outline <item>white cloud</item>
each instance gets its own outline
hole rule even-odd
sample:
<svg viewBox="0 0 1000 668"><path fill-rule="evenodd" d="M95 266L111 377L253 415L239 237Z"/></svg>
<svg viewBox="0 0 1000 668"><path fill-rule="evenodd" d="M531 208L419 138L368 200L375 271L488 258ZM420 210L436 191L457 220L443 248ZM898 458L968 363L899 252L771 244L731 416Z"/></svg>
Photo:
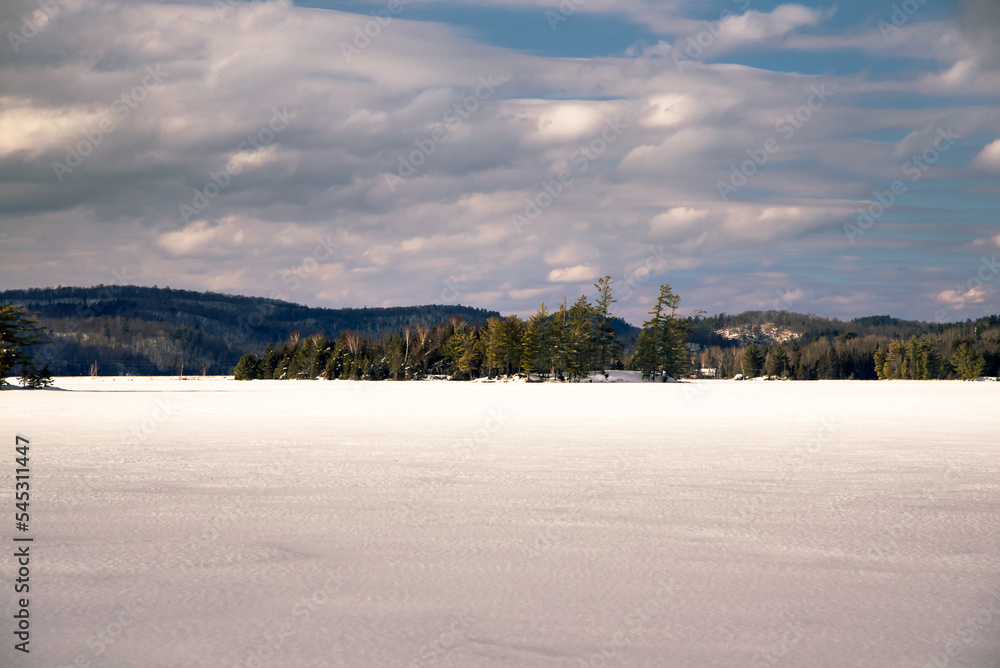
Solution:
<svg viewBox="0 0 1000 668"><path fill-rule="evenodd" d="M671 208L667 212L657 215L651 222L651 227L654 232L661 231L673 231L679 229L685 229L705 221L709 214L708 209L701 209L680 206Z"/></svg>
<svg viewBox="0 0 1000 668"><path fill-rule="evenodd" d="M973 242L973 246L977 247L988 246L992 245L1000 248L1000 233L994 237L982 239L977 239Z"/></svg>
<svg viewBox="0 0 1000 668"><path fill-rule="evenodd" d="M576 282L593 280L598 277L598 273L594 268L584 265L576 265L576 266L554 269L548 273L547 280L551 282L562 283Z"/></svg>
<svg viewBox="0 0 1000 668"><path fill-rule="evenodd" d="M973 162L974 165L993 171L1000 171L1000 138L987 145L978 155Z"/></svg>
<svg viewBox="0 0 1000 668"><path fill-rule="evenodd" d="M963 293L955 290L946 290L938 293L935 299L938 303L946 304L950 308L955 310L960 309L970 304L980 304L986 301L988 293L984 288L970 288Z"/></svg>
<svg viewBox="0 0 1000 668"><path fill-rule="evenodd" d="M180 256L193 254L199 252L216 252L221 248L242 245L246 233L231 221L224 221L214 225L205 220L196 220L180 230L167 232L160 235L157 240L158 245L172 254Z"/></svg>

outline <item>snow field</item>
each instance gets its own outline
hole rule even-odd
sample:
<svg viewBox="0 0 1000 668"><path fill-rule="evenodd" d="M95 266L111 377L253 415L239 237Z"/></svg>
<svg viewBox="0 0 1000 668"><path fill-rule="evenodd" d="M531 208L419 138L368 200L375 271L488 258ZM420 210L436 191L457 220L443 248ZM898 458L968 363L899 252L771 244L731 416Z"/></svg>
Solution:
<svg viewBox="0 0 1000 668"><path fill-rule="evenodd" d="M991 667L1000 659L1000 469L996 384L951 382L607 383L582 384L390 383L78 378L57 380L58 390L0 392L0 434L12 447L4 475L12 488L14 434L32 443L32 654L15 658L7 629L0 665L107 667L578 666ZM12 624L11 556L1 558L3 618ZM13 517L0 525L9 546Z"/></svg>

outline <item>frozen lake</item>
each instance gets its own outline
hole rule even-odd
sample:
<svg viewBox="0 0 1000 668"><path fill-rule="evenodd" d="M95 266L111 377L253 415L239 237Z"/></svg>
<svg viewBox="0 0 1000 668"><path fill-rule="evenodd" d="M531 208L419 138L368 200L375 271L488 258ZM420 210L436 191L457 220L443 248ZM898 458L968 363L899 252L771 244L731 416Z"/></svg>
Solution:
<svg viewBox="0 0 1000 668"><path fill-rule="evenodd" d="M59 392L0 391L0 437L9 443L2 476L13 490L15 433L31 440L31 655L14 652L13 548L4 550L0 665L46 668L507 666L579 668L585 666L996 667L1000 658L1000 384L951 382L815 382L567 385L320 382L58 378ZM14 530L12 493L6 490L2 537L9 548Z"/></svg>

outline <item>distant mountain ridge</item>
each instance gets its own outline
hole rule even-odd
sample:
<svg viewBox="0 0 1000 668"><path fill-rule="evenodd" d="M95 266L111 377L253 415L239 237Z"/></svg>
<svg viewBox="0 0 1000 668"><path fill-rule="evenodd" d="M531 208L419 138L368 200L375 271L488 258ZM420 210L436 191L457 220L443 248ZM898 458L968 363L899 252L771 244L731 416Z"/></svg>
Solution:
<svg viewBox="0 0 1000 668"><path fill-rule="evenodd" d="M228 374L243 353L261 351L270 342L286 340L294 331L306 337L321 332L332 338L347 330L375 334L421 323L430 325L456 317L471 323L482 323L499 312L458 305L332 309L306 306L273 299L141 286L100 285L92 287L38 288L0 291L0 303L19 305L39 314L40 323L49 329L57 344L42 348L55 375L76 375L90 372L96 361L96 373L126 373L141 374L174 373L184 364L190 372Z"/></svg>
<svg viewBox="0 0 1000 668"><path fill-rule="evenodd" d="M56 343L41 349L54 375L107 374L173 374L186 367L188 373L230 374L239 358L247 352L260 353L270 343L285 341L296 331L304 338L320 332L333 339L348 330L375 335L422 323L432 325L455 317L472 324L480 324L500 312L458 305L332 309L313 307L273 299L153 287L101 285L88 288L78 287L37 288L0 291L0 304L14 304L36 312ZM722 314L691 319L689 340L701 347L738 348L752 343L759 345L805 345L823 338L835 339L874 335L900 339L942 333L954 324L903 320L886 315L869 316L847 321L785 311L752 311L739 314ZM639 328L616 317L611 324L624 347L634 345ZM997 325L997 315L966 322Z"/></svg>

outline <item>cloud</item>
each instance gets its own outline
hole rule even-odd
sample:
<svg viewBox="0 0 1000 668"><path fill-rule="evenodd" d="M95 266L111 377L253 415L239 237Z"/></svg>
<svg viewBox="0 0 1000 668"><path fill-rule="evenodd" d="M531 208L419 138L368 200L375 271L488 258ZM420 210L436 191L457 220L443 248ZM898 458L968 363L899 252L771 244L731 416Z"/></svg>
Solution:
<svg viewBox="0 0 1000 668"><path fill-rule="evenodd" d="M871 271L882 268L880 289L921 296L938 292L925 281L901 281L887 269L904 262L959 267L962 244L931 246L909 236L916 230L974 238L993 221L989 205L970 212L963 194L980 169L996 169L996 145L968 147L927 171L909 194L852 247L842 226L901 174L902 163L943 123L965 137L997 136L995 70L975 52L978 38L953 19L913 20L887 42L872 25L828 25L829 5L788 4L732 19L705 55L726 54L727 63L675 65L669 50L704 30L704 13L683 2L587 0L578 12L623 16L661 43L654 49L572 58L490 45L462 26L396 17L362 48L353 46L357 28L372 20L368 14L307 9L284 2L239 3L222 15L210 4L72 2L60 5L65 13L0 62L0 232L0 284L13 285L110 283L111 272L127 267L137 282L199 289L218 288L332 306L441 302L445 290L464 302L521 314L560 296L565 283L589 283L603 274L637 283L622 313L636 322L644 317L642 302L662 281L721 310L802 289L801 309L823 306L844 314L854 306L821 300L834 289L812 278L848 249L865 259L854 273L837 274L837 294L871 294ZM729 201L721 201L717 186L772 137L781 145ZM804 107L817 85L837 91L833 100L786 136L775 126ZM863 68L840 75L822 62L849 50L870 55ZM20 30L20 19L38 3L16 0L0 19L1 34ZM549 1L496 2L545 23ZM52 168L72 151L88 153L58 179ZM279 132L265 131L279 109L295 114ZM962 209L964 227L943 227L944 212ZM149 86L149 67L163 71L162 82ZM768 58L742 59L757 48L769 50ZM531 224L517 228L511 216L528 214ZM798 67L806 50L819 65ZM601 136L617 118L622 132ZM264 143L248 149L248 136Z"/></svg>
<svg viewBox="0 0 1000 668"><path fill-rule="evenodd" d="M1000 234L997 235L990 238L980 239L975 239L972 246L979 247L988 246L992 245L1000 248Z"/></svg>
<svg viewBox="0 0 1000 668"><path fill-rule="evenodd" d="M739 15L726 8L717 18L701 24L693 31L678 37L669 49L665 49L663 42L645 51L645 55L656 55L701 60L748 48L772 49L775 44L804 29L818 26L834 14L835 9L825 10L807 7L800 4L782 4L767 13L751 9Z"/></svg>
<svg viewBox="0 0 1000 668"><path fill-rule="evenodd" d="M938 303L944 304L953 310L957 310L971 304L980 304L986 301L989 293L983 288L970 288L963 293L953 290L946 290L941 292L936 295L935 300Z"/></svg>
<svg viewBox="0 0 1000 668"><path fill-rule="evenodd" d="M1000 171L1000 139L994 141L982 149L973 162L974 165L993 171Z"/></svg>
<svg viewBox="0 0 1000 668"><path fill-rule="evenodd" d="M181 229L161 234L157 240L158 245L172 254L180 256L189 255L200 252L205 253L214 253L225 247L239 246L243 243L246 233L233 222L228 220L213 224L205 220L197 220Z"/></svg>
<svg viewBox="0 0 1000 668"><path fill-rule="evenodd" d="M698 209L691 207L678 206L680 207L674 207L663 213L656 216L651 222L651 227L654 232L663 231L673 231L686 229L696 225L706 220L710 212L706 209Z"/></svg>
<svg viewBox="0 0 1000 668"><path fill-rule="evenodd" d="M576 266L554 269L547 275L547 280L551 282L562 283L578 282L594 280L598 277L598 273L594 268L584 265L576 265Z"/></svg>

